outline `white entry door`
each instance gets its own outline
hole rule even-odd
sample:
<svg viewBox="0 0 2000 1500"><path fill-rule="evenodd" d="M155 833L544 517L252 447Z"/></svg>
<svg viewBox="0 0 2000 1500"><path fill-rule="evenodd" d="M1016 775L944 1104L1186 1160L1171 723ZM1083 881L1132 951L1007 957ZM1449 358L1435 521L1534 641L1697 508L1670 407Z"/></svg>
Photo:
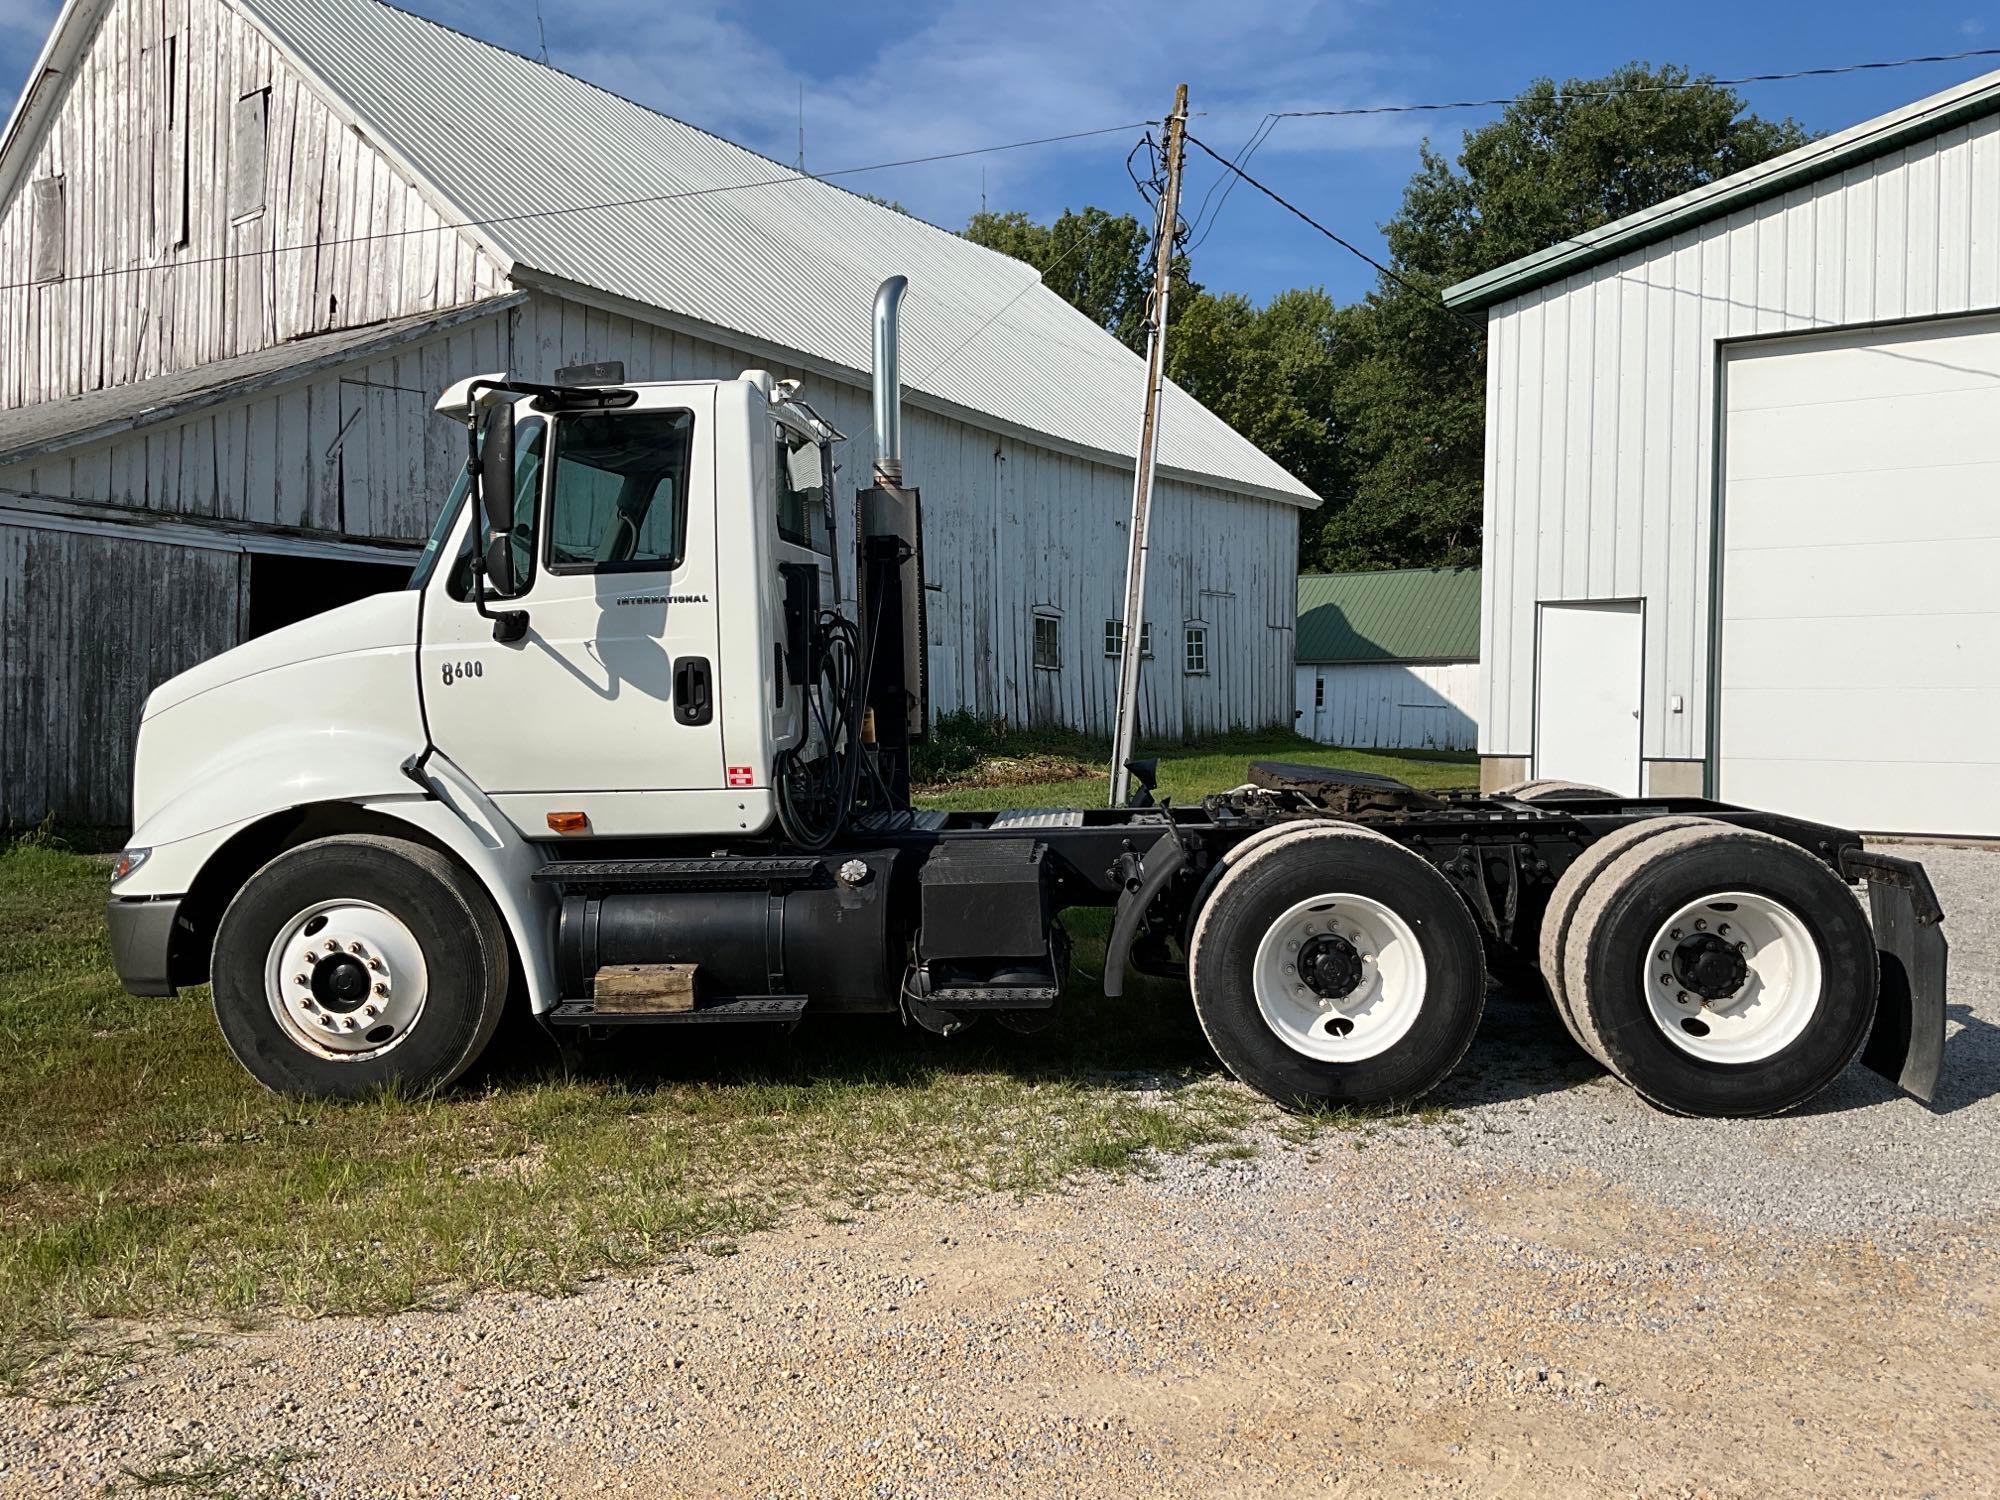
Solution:
<svg viewBox="0 0 2000 1500"><path fill-rule="evenodd" d="M1642 606L1638 601L1547 603L1540 608L1534 777L1563 779L1598 786L1629 797L1639 795L1642 671Z"/></svg>

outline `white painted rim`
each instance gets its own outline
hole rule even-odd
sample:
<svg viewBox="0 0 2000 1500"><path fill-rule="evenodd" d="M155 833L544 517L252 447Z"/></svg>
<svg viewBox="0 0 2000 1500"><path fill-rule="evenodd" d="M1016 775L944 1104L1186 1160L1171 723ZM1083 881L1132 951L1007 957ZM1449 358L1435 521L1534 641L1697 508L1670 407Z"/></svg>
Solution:
<svg viewBox="0 0 2000 1500"><path fill-rule="evenodd" d="M1777 1055L1799 1038L1817 1013L1824 987L1820 950L1805 922L1787 906L1769 897L1745 892L1719 892L1688 903L1660 926L1648 948L1642 980L1650 1014L1664 1035L1680 1050L1705 1061L1738 1065L1756 1063ZM1706 931L1735 946L1746 964L1746 977L1734 995L1707 1000L1681 986L1671 962L1676 946L1693 933Z"/></svg>
<svg viewBox="0 0 2000 1500"><path fill-rule="evenodd" d="M1278 916L1261 940L1253 961L1253 989L1260 1014L1271 1031L1292 1050L1318 1061L1352 1063L1381 1055L1403 1039L1420 1015L1427 986L1426 968L1416 930L1392 909L1369 897L1351 893L1329 893L1304 900ZM1352 994L1329 1000L1311 990L1296 967L1300 950L1313 937L1330 933L1346 938L1361 956L1364 976Z"/></svg>
<svg viewBox="0 0 2000 1500"><path fill-rule="evenodd" d="M328 1061L356 1062L378 1057L402 1043L416 1027L428 995L428 975L422 949L411 929L399 918L371 902L346 899L310 905L283 924L266 957L266 991L271 1011L289 1038L304 1051ZM356 1000L327 1003L327 995L314 991L313 972L322 964L345 960L361 965L368 981L365 993Z"/></svg>

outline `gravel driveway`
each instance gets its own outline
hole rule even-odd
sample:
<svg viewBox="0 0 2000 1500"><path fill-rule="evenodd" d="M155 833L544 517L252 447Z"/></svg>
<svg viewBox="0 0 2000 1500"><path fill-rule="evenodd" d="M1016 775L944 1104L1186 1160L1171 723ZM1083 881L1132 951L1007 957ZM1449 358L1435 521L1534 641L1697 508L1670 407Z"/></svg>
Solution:
<svg viewBox="0 0 2000 1500"><path fill-rule="evenodd" d="M1656 1113L1582 1061L1543 1006L1498 1004L1438 1118L1266 1139L1254 1157L1168 1160L1151 1179L1084 1184L1050 1199L897 1202L849 1223L807 1215L739 1247L550 1301L501 1294L388 1320L281 1321L156 1352L79 1406L0 1401L0 1491L85 1494L181 1474L187 1494L1139 1494L1980 1495L2000 1487L2000 853L1924 849L1949 915L1954 971L1945 1091L1929 1110L1857 1070L1804 1112L1764 1122L1689 1121Z"/></svg>

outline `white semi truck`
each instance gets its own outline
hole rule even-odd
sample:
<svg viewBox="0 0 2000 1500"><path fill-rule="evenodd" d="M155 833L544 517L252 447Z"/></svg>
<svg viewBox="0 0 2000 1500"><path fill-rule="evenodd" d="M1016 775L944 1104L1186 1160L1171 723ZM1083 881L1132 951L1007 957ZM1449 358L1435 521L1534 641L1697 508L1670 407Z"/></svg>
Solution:
<svg viewBox="0 0 2000 1500"><path fill-rule="evenodd" d="M1946 948L1923 867L1871 849L1853 832L1699 799L1634 799L1546 784L1495 796L1433 795L1385 778L1268 762L1201 806L1066 810L941 813L911 807L908 751L926 732L920 498L901 473L896 277L876 300L875 482L855 495L853 554L836 558L834 432L792 388L756 371L725 382L629 383L612 367L541 385L498 375L460 381L438 407L468 430L468 464L406 589L344 606L237 647L157 688L138 732L132 843L117 862L107 916L118 972L133 994L164 995L207 981L228 1046L270 1088L319 1096L445 1085L476 1060L508 1006L524 1006L550 1028L790 1026L806 1013L889 1012L944 1034L987 1012L1022 1024L1048 1015L1066 988L1065 908L1112 907L1103 989L1119 995L1129 968L1186 979L1205 1034L1232 1073L1288 1105L1405 1102L1437 1085L1470 1046L1494 972L1545 990L1578 1045L1660 1107L1696 1114L1760 1115L1800 1104L1857 1058L1929 1099L1942 1066Z"/></svg>

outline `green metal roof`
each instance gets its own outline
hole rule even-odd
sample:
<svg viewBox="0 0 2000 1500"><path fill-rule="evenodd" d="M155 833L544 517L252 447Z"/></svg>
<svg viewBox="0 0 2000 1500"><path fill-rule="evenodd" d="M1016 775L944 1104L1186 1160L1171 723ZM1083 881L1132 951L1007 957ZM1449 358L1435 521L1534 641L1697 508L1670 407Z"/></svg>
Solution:
<svg viewBox="0 0 2000 1500"><path fill-rule="evenodd" d="M2000 111L2000 70L1853 127L1449 287L1442 294L1447 307L1479 308L1512 298L1736 210L1794 190L1953 127Z"/></svg>
<svg viewBox="0 0 2000 1500"><path fill-rule="evenodd" d="M1398 570L1299 576L1297 588L1296 660L1301 663L1473 661L1479 656L1480 569L1470 567Z"/></svg>

